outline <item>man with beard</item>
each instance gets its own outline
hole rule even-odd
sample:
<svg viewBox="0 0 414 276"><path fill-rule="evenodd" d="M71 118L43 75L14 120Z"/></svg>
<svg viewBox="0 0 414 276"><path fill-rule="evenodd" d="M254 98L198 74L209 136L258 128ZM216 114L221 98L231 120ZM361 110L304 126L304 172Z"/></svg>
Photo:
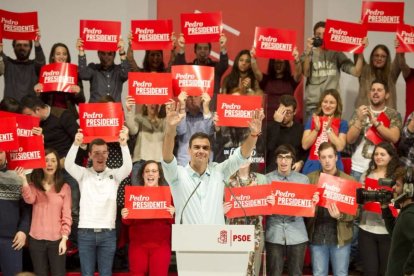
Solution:
<svg viewBox="0 0 414 276"><path fill-rule="evenodd" d="M304 130L303 125L295 121L297 103L295 99L292 95L284 95L280 97L280 105L273 115L274 121L268 123L267 128L267 146L266 171L269 172L276 169L275 156L275 149L284 144L288 144L292 145L296 153L296 160L293 164L292 169L297 172L300 172L304 164L306 157L306 151L303 150L301 142Z"/></svg>
<svg viewBox="0 0 414 276"><path fill-rule="evenodd" d="M404 183L406 172L406 168L401 167L396 170L394 176L396 181L393 186L394 198L401 196L403 197L397 202L401 209L401 210L397 218L393 216L390 209L387 204L381 206L382 210L382 214L386 224L387 229L392 236L390 251L387 268L386 276L405 275L414 275L414 196L409 194L402 196L407 190L413 190L413 183Z"/></svg>
<svg viewBox="0 0 414 276"><path fill-rule="evenodd" d="M88 80L90 83L90 94L89 103L95 103L100 101L104 96L109 95L117 102L121 102L122 90L123 84L128 78L128 72L130 71L130 67L126 57L126 53L124 49L124 42L121 38L118 43L118 51L120 56L121 64L115 65L114 61L116 55L116 51L98 51L98 55L100 62L99 64L91 63L87 66L87 62L85 52L83 48L83 40L79 38L77 41L77 48L79 52L78 61L79 68L78 71L80 80Z"/></svg>
<svg viewBox="0 0 414 276"><path fill-rule="evenodd" d="M10 97L20 101L25 95L34 94L34 85L38 82L40 70L43 65L45 65L46 61L40 42L40 33L38 29L36 40L34 40L35 52L35 59L33 60L29 59L31 51L33 46L33 42L29 40L13 40L12 44L16 58L15 60L4 54L2 44L0 44L0 54L4 63L4 97Z"/></svg>
<svg viewBox="0 0 414 276"><path fill-rule="evenodd" d="M216 105L216 97L220 90L221 79L223 75L226 71L228 67L229 58L228 57L226 46L227 39L223 32L219 38L220 50L220 55L219 62L214 61L209 57L210 55L212 46L211 43L194 43L194 51L196 58L190 63L186 63L185 52L185 40L183 34L181 34L177 41L178 45L178 52L174 60L173 65L183 65L187 64L192 65L197 65L214 67L214 92L213 97L211 103L211 109L215 111Z"/></svg>
<svg viewBox="0 0 414 276"><path fill-rule="evenodd" d="M374 80L371 86L370 96L370 106L362 105L356 109L349 123L349 130L347 134L347 143L354 145L354 149L352 151L352 169L351 174L355 179L359 181L361 176L368 168L375 145L372 138L367 138L366 133L370 137L373 132L377 134L376 137L381 140L395 144L399 140L402 127L402 122L401 115L395 110L386 106L386 101L390 95L389 94L387 84L378 80Z"/></svg>
<svg viewBox="0 0 414 276"><path fill-rule="evenodd" d="M257 140L261 133L262 121L264 117L263 111L256 110L253 115L249 125L250 133L243 143L228 159L221 163L209 162L211 150L211 143L209 137L206 133L198 132L192 135L189 141L188 150L190 157L190 162L185 166L181 166L177 164L177 160L174 156L173 151L177 125L184 119L185 114L180 113L180 104L175 104L174 100L167 105L166 110L167 114L166 119L165 135L164 139L162 152L163 156L162 166L165 178L170 187L176 209L176 223L213 225L225 225L223 204L224 192L224 182L228 180L251 155L256 144Z"/></svg>

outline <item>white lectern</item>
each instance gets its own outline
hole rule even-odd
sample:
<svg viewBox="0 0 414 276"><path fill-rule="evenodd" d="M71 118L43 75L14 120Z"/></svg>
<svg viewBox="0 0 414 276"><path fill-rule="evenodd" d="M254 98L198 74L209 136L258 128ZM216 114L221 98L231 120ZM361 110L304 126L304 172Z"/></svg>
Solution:
<svg viewBox="0 0 414 276"><path fill-rule="evenodd" d="M178 274L180 276L214 276L218 275L227 276L245 276L246 274L249 256L250 251L254 250L254 225L192 225L186 224L184 225L173 225L172 230L172 250L176 251Z"/></svg>

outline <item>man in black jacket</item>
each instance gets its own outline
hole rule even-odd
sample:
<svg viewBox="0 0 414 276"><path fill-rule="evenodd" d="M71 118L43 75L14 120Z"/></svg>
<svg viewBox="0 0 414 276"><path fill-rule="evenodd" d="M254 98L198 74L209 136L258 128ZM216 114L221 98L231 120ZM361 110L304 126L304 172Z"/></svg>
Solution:
<svg viewBox="0 0 414 276"><path fill-rule="evenodd" d="M392 234L392 238L390 251L388 261L386 276L414 275L414 198L413 194L414 186L412 176L409 183L403 183L410 179L404 179L407 170L400 166L395 173L396 184L393 186L394 196L400 196L406 193L398 202L401 208L401 210L397 218L395 219L387 205L382 206L382 211L388 232Z"/></svg>

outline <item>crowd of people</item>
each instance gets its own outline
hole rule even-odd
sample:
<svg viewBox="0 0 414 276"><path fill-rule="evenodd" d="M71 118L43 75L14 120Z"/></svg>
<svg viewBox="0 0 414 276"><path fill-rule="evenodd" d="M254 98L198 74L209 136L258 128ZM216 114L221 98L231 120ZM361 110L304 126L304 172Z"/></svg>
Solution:
<svg viewBox="0 0 414 276"><path fill-rule="evenodd" d="M383 215L362 209L356 216L340 212L335 203L326 208L315 207L314 218L278 215L226 219L225 214L232 208L224 199L224 186L243 187L269 184L273 181L317 185L321 173L358 181L364 188L367 181L390 178L396 181L392 188L397 195L403 193L405 169L414 167L414 103L408 103L404 121L396 105L396 81L401 72L407 83L407 94L414 90L414 71L406 63L404 53L397 53L392 63L389 48L381 44L374 47L367 64L362 54L356 55L354 62L343 53L329 50L314 45L315 38L324 38L325 22L317 22L302 54L295 48L292 53L294 61L269 59L267 73L261 72L257 63L254 48L241 50L235 58L230 72L224 76L229 66L225 34L220 34L220 61L210 59L211 43L195 43L194 48L195 60L186 62L184 36L173 37L171 60L165 64L162 50L147 50L141 68L134 59L130 36L127 50L124 41L120 39L117 52L98 51L99 63L87 63L82 39L77 39L79 84L71 86L72 93L44 92L39 80L40 68L47 63L41 46L39 30L35 41L13 40L15 59L5 54L0 43L0 75L4 75L5 88L0 110L34 116L40 118L40 128L33 129L33 135L43 135L46 152L44 168L8 170L5 150L0 149L0 267L3 275L14 275L22 270L22 249L27 242L35 275L66 275L65 258L68 242L79 250L81 273L86 276L94 275L96 262L100 275L111 275L120 231L129 226L129 270L132 275L167 276L171 257L171 228L174 223L197 224L250 224L255 226L255 249L250 255L246 275L258 275L266 269L268 275L282 275L286 262L289 275L302 275L306 249L310 250L313 275L328 275L330 265L334 275L348 275L349 263L362 264L363 275L414 275L414 235L404 228L413 229L411 197L401 204L405 225L394 221L387 204L382 204ZM189 64L214 67L215 86L213 95L190 96L184 91L164 105L136 104L133 97L122 98L123 83L128 80L128 72L169 72L173 65ZM119 141L108 143L99 138L86 145L78 121L78 104L86 102L82 81L90 81L89 102L125 102L125 125L119 133ZM140 220L127 218L130 211L125 206L125 187L129 185L151 187L169 185L174 203L165 210L172 218ZM263 109L254 111L247 128L218 126L218 117L214 112L218 94L263 96ZM344 118L339 85L341 71L359 78L359 93L355 101L355 110L351 118ZM296 120L297 101L294 96L295 88L305 77L304 124ZM49 62L71 62L68 46L57 42L50 51ZM345 173L344 158L351 160L350 170ZM316 206L321 195L316 191L311 202ZM34 44L35 60L29 58ZM393 262L398 258L401 266L397 267ZM275 199L271 196L267 200L271 205ZM120 64L114 63L119 54ZM394 245L396 232L400 235ZM261 265L265 257L267 266Z"/></svg>

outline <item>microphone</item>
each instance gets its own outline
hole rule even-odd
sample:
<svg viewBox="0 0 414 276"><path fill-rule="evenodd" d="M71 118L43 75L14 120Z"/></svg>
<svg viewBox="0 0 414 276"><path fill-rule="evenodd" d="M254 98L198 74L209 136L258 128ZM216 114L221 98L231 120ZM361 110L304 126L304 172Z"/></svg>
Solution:
<svg viewBox="0 0 414 276"><path fill-rule="evenodd" d="M223 182L226 188L228 188L228 189L230 193L237 203L243 212L245 218L245 222L247 225L247 214L245 209L242 205L238 199L234 194L232 188L234 188L223 180Z"/></svg>
<svg viewBox="0 0 414 276"><path fill-rule="evenodd" d="M182 224L183 222L183 215L184 211L193 195L194 195L196 191L199 187L202 182L203 181L200 181L190 195L186 201L184 206L181 212L181 214L179 224Z"/></svg>

